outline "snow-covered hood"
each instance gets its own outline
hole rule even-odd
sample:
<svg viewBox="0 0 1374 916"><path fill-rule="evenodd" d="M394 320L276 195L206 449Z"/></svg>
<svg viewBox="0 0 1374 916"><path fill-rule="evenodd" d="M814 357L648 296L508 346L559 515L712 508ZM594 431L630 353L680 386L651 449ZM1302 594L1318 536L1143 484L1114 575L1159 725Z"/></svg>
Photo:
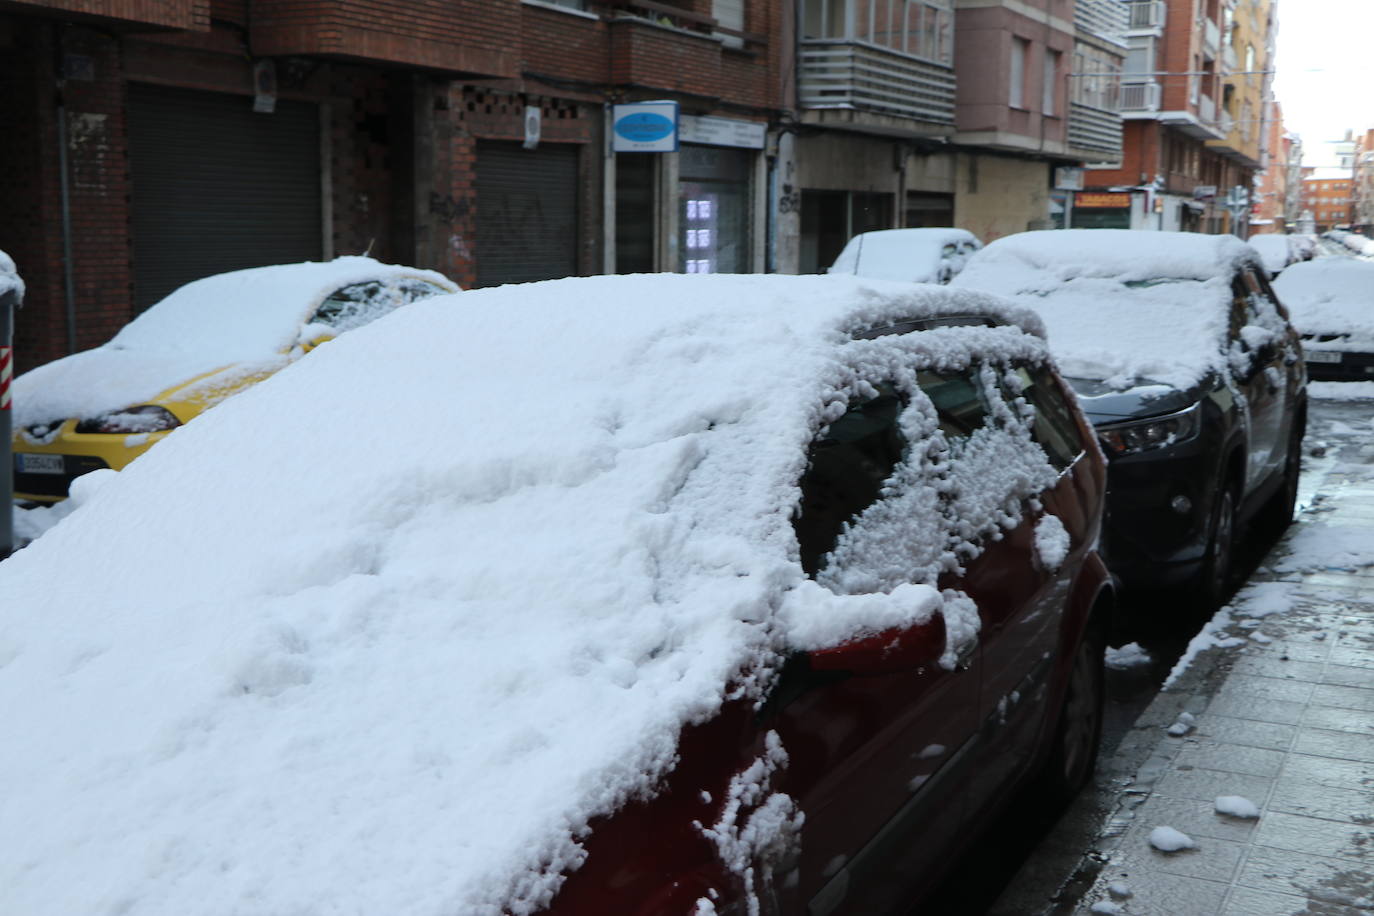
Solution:
<svg viewBox="0 0 1374 916"><path fill-rule="evenodd" d="M14 426L21 428L71 417L86 418L108 411L149 402L163 392L210 373L221 373L219 380L228 384L235 375L254 373L283 363L292 349L304 342L302 335L308 321L326 295L343 286L368 280L415 277L452 290L453 284L437 272L384 264L367 257L342 257L330 262L311 262L246 269L208 277L183 286L135 318L104 345L39 366L14 380Z"/></svg>
<svg viewBox="0 0 1374 916"><path fill-rule="evenodd" d="M835 639L835 608L800 570L790 519L811 436L856 393L852 360L876 359L894 338L852 341L852 332L912 316L994 310L1038 330L1035 316L976 292L828 277L656 276L572 279L492 289L418 302L339 339L175 432L0 569L0 715L11 738L0 764L0 803L0 912L165 914L320 913L493 914L536 910L580 857L577 836L590 819L648 791L673 763L679 729L713 714L740 673L767 668L784 646ZM1043 360L1044 341L1011 328L945 328L920 335L901 363L958 367L972 338ZM892 626L939 603L938 591L909 585L900 600L875 595L871 620ZM783 613L798 592L826 614Z"/></svg>
<svg viewBox="0 0 1374 916"><path fill-rule="evenodd" d="M1343 257L1325 257L1292 265L1273 281L1273 288L1290 313L1292 324L1303 334L1344 334L1365 344L1374 341L1374 263Z"/></svg>
<svg viewBox="0 0 1374 916"><path fill-rule="evenodd" d="M1118 230L1050 230L1022 233L994 241L972 257L964 270L951 283L952 287L980 289L999 294L1037 312L1046 324L1050 345L1065 376L1102 381L1121 389L1147 379L1182 389L1193 387L1209 372L1226 370L1222 344L1228 330L1232 272L1239 263L1254 260L1254 251L1233 236Z"/></svg>

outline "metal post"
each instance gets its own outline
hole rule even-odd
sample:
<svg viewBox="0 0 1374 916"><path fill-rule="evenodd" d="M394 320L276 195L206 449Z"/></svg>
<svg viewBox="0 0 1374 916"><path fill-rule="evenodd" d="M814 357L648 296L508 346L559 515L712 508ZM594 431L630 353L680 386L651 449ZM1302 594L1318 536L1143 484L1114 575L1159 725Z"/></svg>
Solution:
<svg viewBox="0 0 1374 916"><path fill-rule="evenodd" d="M12 346L13 311L19 301L19 292L16 287L0 288L0 497L4 497L0 509L0 560L6 559L14 549L13 508L13 474L14 460L12 452L11 383L13 372L13 353ZM0 273L0 284L6 278Z"/></svg>

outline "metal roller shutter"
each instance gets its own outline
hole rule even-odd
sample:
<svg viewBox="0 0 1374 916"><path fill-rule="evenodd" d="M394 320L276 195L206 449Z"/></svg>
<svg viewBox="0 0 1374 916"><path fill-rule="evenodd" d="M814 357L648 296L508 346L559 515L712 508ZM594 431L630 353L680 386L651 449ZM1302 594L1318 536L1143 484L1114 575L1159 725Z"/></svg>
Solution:
<svg viewBox="0 0 1374 916"><path fill-rule="evenodd" d="M577 216L578 160L580 146L563 144L545 144L534 150L525 150L519 143L477 142L476 185L476 286L489 286L512 282L523 282L571 276L577 273Z"/></svg>
<svg viewBox="0 0 1374 916"><path fill-rule="evenodd" d="M128 127L133 192L131 210L134 256L134 303L140 311L188 281L239 268L320 259L322 253L319 106L279 99L274 114L252 112L250 97L135 84L129 84Z"/></svg>

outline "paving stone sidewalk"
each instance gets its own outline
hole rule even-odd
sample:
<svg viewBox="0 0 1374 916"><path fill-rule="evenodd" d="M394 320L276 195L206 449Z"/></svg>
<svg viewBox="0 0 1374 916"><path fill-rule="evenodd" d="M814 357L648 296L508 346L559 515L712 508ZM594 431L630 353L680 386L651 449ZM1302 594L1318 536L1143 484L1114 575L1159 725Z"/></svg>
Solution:
<svg viewBox="0 0 1374 916"><path fill-rule="evenodd" d="M1079 890L1060 893L1057 905L1044 912L1138 916L1350 916L1374 914L1374 569L1315 566L1282 573L1283 562L1273 561L1237 596L1230 624L1223 633L1234 645L1207 649L1148 707L1132 731L1154 743L1147 756L1124 749L1103 767L1118 789L1105 826L1079 872ZM1281 558L1293 539L1323 528L1351 541L1374 530L1374 482L1367 467L1332 469L1317 500L1270 556ZM1151 846L1150 835L1157 827L1171 827L1193 840L1194 847L1166 853ZM1259 807L1259 817L1245 818L1217 812L1221 796L1239 796ZM1267 602L1284 609L1248 620L1247 609Z"/></svg>

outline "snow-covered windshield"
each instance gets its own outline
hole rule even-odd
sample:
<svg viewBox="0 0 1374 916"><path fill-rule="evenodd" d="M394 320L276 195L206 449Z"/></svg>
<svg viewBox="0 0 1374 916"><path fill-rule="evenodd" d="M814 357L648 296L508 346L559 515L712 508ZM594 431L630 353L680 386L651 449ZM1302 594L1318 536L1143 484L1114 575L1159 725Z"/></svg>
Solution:
<svg viewBox="0 0 1374 916"><path fill-rule="evenodd" d="M1374 339L1374 263L1346 257L1327 257L1299 263L1289 267L1273 281L1273 287L1281 302L1288 308L1293 325L1303 334L1350 334L1362 346L1368 346Z"/></svg>
<svg viewBox="0 0 1374 916"><path fill-rule="evenodd" d="M1022 233L997 240L975 255L950 285L998 293L1036 311L1045 321L1052 349L1065 375L1104 382L1120 389L1149 378L1181 389L1192 386L1208 373L1226 367L1224 343L1229 329L1235 268L1254 256L1245 244L1230 236L1115 230L1052 230Z"/></svg>
<svg viewBox="0 0 1374 916"><path fill-rule="evenodd" d="M859 234L851 239L829 269L828 273L846 273L875 278L913 282L943 282L960 271L973 251L980 247L977 237L965 230L949 228L917 228L873 231Z"/></svg>

